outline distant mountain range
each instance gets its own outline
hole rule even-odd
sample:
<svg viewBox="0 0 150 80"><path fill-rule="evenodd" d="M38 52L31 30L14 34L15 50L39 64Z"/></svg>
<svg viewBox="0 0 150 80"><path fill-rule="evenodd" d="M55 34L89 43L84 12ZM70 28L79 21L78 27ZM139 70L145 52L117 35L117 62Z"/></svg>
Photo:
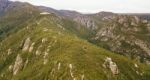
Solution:
<svg viewBox="0 0 150 80"><path fill-rule="evenodd" d="M24 2L14 2L6 0L0 0L0 80L149 80L150 78L150 18L150 14L132 14L128 13L122 14L110 12L101 12L93 14L83 14L75 11L63 10L56 10L48 7L42 6L37 6Z"/></svg>

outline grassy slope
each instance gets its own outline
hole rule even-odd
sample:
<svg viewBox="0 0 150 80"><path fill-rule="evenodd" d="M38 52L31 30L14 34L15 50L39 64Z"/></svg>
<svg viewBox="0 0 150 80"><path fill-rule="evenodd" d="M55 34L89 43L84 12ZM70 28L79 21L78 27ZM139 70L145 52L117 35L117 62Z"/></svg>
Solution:
<svg viewBox="0 0 150 80"><path fill-rule="evenodd" d="M54 80L63 80L72 79L71 74L70 76L69 64L73 64L73 73L77 80L81 80L81 76L83 75L85 76L85 80L142 80L142 76L138 75L135 71L143 72L144 70L143 71L144 66L141 65L139 68L135 68L134 65L135 61L131 61L124 57L110 52L96 46L87 42L88 41L79 38L75 35L66 29L65 31L60 28L52 19L57 19L54 15L50 15L48 16L41 16L37 18L33 18L33 23L32 21L28 23L28 27L29 28L25 27L23 29L19 30L6 38L1 42L0 49L1 49L0 56L0 74L4 76L0 78L0 80L11 80L9 79L16 80L49 80L47 79ZM12 72L8 71L8 69L9 65L14 64L17 54L21 54L22 59L23 57L23 62L25 62L28 58L29 62L26 67L22 68L16 76L12 76ZM108 69L103 68L102 65L104 62L105 57L110 57L114 60L113 61L117 63L120 73L119 75L112 75L111 71ZM20 46L24 40L29 37L30 37L32 42L35 42L35 44L33 52L29 53L30 52L23 52ZM45 65L43 65L43 57L44 53L48 47L48 46L52 46L48 49L50 49L48 56L48 63ZM40 48L42 54L38 56L34 55L37 49L41 44L43 48ZM12 53L11 55L7 55L7 51L8 49L12 49ZM44 43L41 42L43 37L48 39L49 40ZM62 63L61 64L60 70L56 69L58 68L58 63ZM47 32L43 31L45 27L49 30ZM40 24L36 24L36 22L40 21ZM148 77L147 79L144 80L148 80ZM149 77L149 75L146 76Z"/></svg>

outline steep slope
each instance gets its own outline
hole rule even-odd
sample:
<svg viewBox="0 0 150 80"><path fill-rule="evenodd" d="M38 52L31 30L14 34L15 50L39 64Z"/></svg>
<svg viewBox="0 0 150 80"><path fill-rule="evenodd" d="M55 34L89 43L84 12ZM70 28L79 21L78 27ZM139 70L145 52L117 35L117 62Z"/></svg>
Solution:
<svg viewBox="0 0 150 80"><path fill-rule="evenodd" d="M28 24L28 21L38 13L40 11L35 7L33 6L28 3L14 2L9 1L9 4L8 4L5 2L1 2L4 1L7 1L5 0L1 0L0 3L4 5L6 4L7 6L8 7L4 7L3 6L4 10L5 11L1 12L0 13L4 13L0 16L1 20L0 18L0 41L3 37L7 37L7 35L12 34L10 33L17 31L15 30L19 29L23 27L23 24L24 24ZM22 24L19 23L23 23L21 22L25 22Z"/></svg>
<svg viewBox="0 0 150 80"><path fill-rule="evenodd" d="M106 18L108 16L116 15L112 13L106 13L104 14L100 13L92 15L85 15L81 14L80 16L74 17L68 18L70 17L61 16L54 13L49 13L38 9L38 8L27 3L11 2L5 10L3 16L0 17L0 40L0 80L150 80L150 66L148 65L142 64L135 60L131 60L128 58L118 54L113 53L100 47L102 42L98 40L102 37L99 34L97 39L92 40L100 30L104 31L107 23L109 25L115 22L117 23L118 17L116 17L112 20L109 21L110 17ZM66 11L62 13L69 14L74 14L74 12ZM104 16L107 20L103 20ZM115 26L116 30L119 26ZM111 28L109 26L108 30ZM110 37L105 36L108 38ZM139 23L142 24L144 23Z"/></svg>
<svg viewBox="0 0 150 80"><path fill-rule="evenodd" d="M1 49L0 56L0 75L1 75L0 79L5 80L11 80L9 79L16 80L49 80L47 79L54 80L60 80L58 79L64 80L68 79L81 80L136 80L142 80L146 75L142 65L137 63L133 61L131 61L124 57L110 52L96 46L84 40L79 38L68 30L67 29L63 29L64 27L60 27L59 25L61 22L61 18L60 18L53 14L40 15L40 13L39 12L39 16L34 17L25 27L12 34L6 38L1 42L0 49ZM149 75L148 77L145 77L145 80L148 80Z"/></svg>
<svg viewBox="0 0 150 80"><path fill-rule="evenodd" d="M145 17L135 16L133 15L135 14L130 15L122 14L117 14L109 12L102 12L94 14L79 14L75 12L71 12L66 11L66 15L64 10L64 14L68 17L66 17L62 15L59 15L67 18L80 25L76 25L75 27L72 27L77 30L76 34L81 37L89 41L90 42L95 44L99 46L114 52L117 53L127 56L132 59L138 60L139 62L143 62L149 64L150 58L150 46L149 42L150 35L149 37L150 29L150 22L146 19L143 18ZM81 31L82 33L81 28L85 30L84 31L87 33L81 34L80 35ZM62 12L57 10L56 14L57 13L61 13ZM51 12L51 10L46 10L49 12ZM74 15L75 16L70 16L72 15ZM142 15L145 16L146 18L146 15ZM69 16L67 16L68 14Z"/></svg>
<svg viewBox="0 0 150 80"><path fill-rule="evenodd" d="M109 12L99 12L101 13L91 14L81 14L70 18L74 18L71 20L74 21L78 23L79 24L81 24L75 27L79 33L82 32L80 28L83 27L86 31L87 32L86 34L87 35L82 34L82 37L85 36L84 38L88 40L88 41L97 45L104 48L114 52L117 53L127 56L132 59L138 60L139 62L143 62L149 64L150 58L150 43L149 45L150 39L150 34L149 36L150 30L150 22L144 18L140 19L138 15L138 18L137 16L121 15ZM87 33L89 33L91 34L88 34ZM80 34L79 35L80 37Z"/></svg>
<svg viewBox="0 0 150 80"><path fill-rule="evenodd" d="M101 21L103 23L99 28L95 35L95 37L91 38L91 41L110 50L121 54L126 55L133 59L140 59L141 62L148 62L150 58L149 47L150 47L149 42L149 37L150 39L149 32L150 34L149 27L149 22L146 20L141 20L137 17L135 16L117 15L113 15L111 16L107 16L102 18Z"/></svg>

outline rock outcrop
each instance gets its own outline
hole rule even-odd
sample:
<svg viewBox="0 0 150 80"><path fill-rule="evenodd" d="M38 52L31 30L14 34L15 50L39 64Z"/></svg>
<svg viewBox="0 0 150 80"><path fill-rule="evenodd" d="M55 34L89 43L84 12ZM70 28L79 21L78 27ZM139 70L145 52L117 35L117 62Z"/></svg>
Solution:
<svg viewBox="0 0 150 80"><path fill-rule="evenodd" d="M19 53L16 58L16 59L13 69L13 75L16 75L20 69L21 69L23 65L23 61Z"/></svg>
<svg viewBox="0 0 150 80"><path fill-rule="evenodd" d="M97 30L97 27L94 21L94 19L93 21L90 17L86 16L79 16L74 19L74 20L79 23L85 26L89 29L95 30L96 28Z"/></svg>
<svg viewBox="0 0 150 80"><path fill-rule="evenodd" d="M41 53L42 53L40 49L42 48L42 45L40 45L37 49L35 53L38 57Z"/></svg>
<svg viewBox="0 0 150 80"><path fill-rule="evenodd" d="M8 49L7 53L8 55L12 54L12 50L10 49Z"/></svg>
<svg viewBox="0 0 150 80"><path fill-rule="evenodd" d="M112 74L116 75L119 74L119 70L117 64L114 62L113 62L111 58L107 57L105 60L104 65L103 63L103 67L108 68L111 70Z"/></svg>
<svg viewBox="0 0 150 80"><path fill-rule="evenodd" d="M23 47L22 51L23 50L24 51L28 51L29 47L30 47L30 43L31 43L30 37L28 37L25 41Z"/></svg>
<svg viewBox="0 0 150 80"><path fill-rule="evenodd" d="M70 74L73 79L73 80L77 80L76 79L74 76L73 72L73 68L72 64L69 64L70 72Z"/></svg>
<svg viewBox="0 0 150 80"><path fill-rule="evenodd" d="M42 41L42 43L45 43L47 40L47 38L43 38Z"/></svg>
<svg viewBox="0 0 150 80"><path fill-rule="evenodd" d="M13 69L13 65L10 65L9 68L8 68L11 73Z"/></svg>
<svg viewBox="0 0 150 80"><path fill-rule="evenodd" d="M144 41L139 40L135 40L135 44L145 51L150 57L150 50L146 43L142 42Z"/></svg>
<svg viewBox="0 0 150 80"><path fill-rule="evenodd" d="M29 48L29 52L32 52L34 48L35 43L33 42Z"/></svg>
<svg viewBox="0 0 150 80"><path fill-rule="evenodd" d="M43 63L44 65L47 64L48 60L48 53L49 49L47 49L44 54L43 59L44 57L44 62Z"/></svg>

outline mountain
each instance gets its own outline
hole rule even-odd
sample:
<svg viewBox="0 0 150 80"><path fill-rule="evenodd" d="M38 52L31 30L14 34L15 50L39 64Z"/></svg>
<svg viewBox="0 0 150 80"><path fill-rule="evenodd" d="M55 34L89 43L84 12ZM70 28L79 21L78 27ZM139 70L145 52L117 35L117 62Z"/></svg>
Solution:
<svg viewBox="0 0 150 80"><path fill-rule="evenodd" d="M149 61L150 52L149 45L149 37L150 39L149 32L150 32L149 27L149 22L146 20L142 20L135 16L131 16L123 15L114 14L114 15L104 17L100 19L99 20L101 23L101 24L99 24L100 22L97 22L100 26L96 29L96 33L90 39L90 41L98 45L117 53L122 54L128 56L133 59L137 59L139 58L141 62L146 61L146 62ZM94 19L98 17L93 16L95 17ZM98 21L98 18L95 22Z"/></svg>
<svg viewBox="0 0 150 80"><path fill-rule="evenodd" d="M42 11L53 13L59 16L70 18L72 18L82 15L81 13L75 11L63 10L55 10L55 9L43 6L38 6L38 8Z"/></svg>
<svg viewBox="0 0 150 80"><path fill-rule="evenodd" d="M145 20L145 19L149 21L150 21L150 14L148 13L128 13L124 15L127 15L136 16L140 18L141 19Z"/></svg>
<svg viewBox="0 0 150 80"><path fill-rule="evenodd" d="M22 24L19 24L26 21L30 18L36 15L37 12L39 12L38 8L37 10L36 7L33 6L28 3L14 2L10 2L9 0L9 4L6 8L5 6L3 13L2 11L0 14L2 13L2 15L0 17L1 18L0 21L1 24L0 25L1 26L0 29L0 39L1 41L2 37L5 37L13 32L17 31L16 30L21 28L22 26ZM5 1L4 3L0 2L1 4L5 4ZM4 1L6 0L1 0Z"/></svg>
<svg viewBox="0 0 150 80"><path fill-rule="evenodd" d="M100 15L96 14L92 15L88 15L87 17L81 17L76 20L78 22L84 25L89 29L92 30L93 34L93 35L88 37L89 42L95 43L97 45L109 50L113 51L113 52L128 56L129 57L132 59L140 59L140 62L149 62L150 50L149 42L150 42L149 38L150 38L149 34L150 30L149 31L150 24L148 20L143 20L137 17L138 16L133 16L114 14L110 13L106 15L104 12L105 15L101 15L103 14L102 12Z"/></svg>
<svg viewBox="0 0 150 80"><path fill-rule="evenodd" d="M8 6L10 2L7 0L0 0L0 13L4 13L2 12L4 11L7 6L8 8Z"/></svg>
<svg viewBox="0 0 150 80"><path fill-rule="evenodd" d="M148 15L141 14L144 15L140 17L138 14L117 14L110 12L101 12L94 14L81 14L71 11L66 11L66 14L60 15L58 16L64 16L62 17L68 18L78 23L79 25L74 28L77 30L77 34L81 37L84 38L90 42L113 52L127 56L132 59L137 60L140 62L146 63L149 64L150 56L150 43L149 45L150 39L149 41L150 35L149 36L150 30L150 23L147 16L147 18L144 18ZM80 33L84 31L81 31L81 28L84 28L85 33L83 34ZM62 11L57 10L56 14L62 13ZM51 12L51 10L46 10L49 12ZM40 10L42 10L41 8ZM79 32L80 34L78 34ZM72 16L73 15L75 16Z"/></svg>
<svg viewBox="0 0 150 80"><path fill-rule="evenodd" d="M3 9L3 16L0 16L0 80L150 80L150 65L148 64L142 63L135 59L136 58L131 59L127 56L131 56L130 52L122 52L122 48L128 51L133 48L140 51L141 45L129 47L127 46L132 44L137 40L141 40L142 42L146 42L146 40L148 44L148 39L145 39L148 33L144 31L145 29L141 28L143 24L147 29L147 23L140 19L138 23L135 22L139 19L133 16L129 16L119 15L114 13L108 12L102 12L94 14L83 14L73 11L61 10L57 10L49 8L44 9L39 8L39 6L34 6L28 3L14 2L9 1L9 5ZM146 51L134 53L141 58L150 57ZM118 44L123 41L132 41L127 45L123 44L119 45L119 50L118 48ZM133 25L133 26L130 25L132 21L129 20L133 20L138 26ZM139 32L133 29L133 27L142 30ZM128 27L123 25L128 22ZM138 37L142 34L144 38ZM144 45L144 49L149 47ZM110 48L115 48L114 51ZM124 39L120 37L126 37ZM109 46L113 44L115 46ZM5 4L4 2L0 4ZM126 55L124 57L123 53ZM148 60L146 58L146 63Z"/></svg>

